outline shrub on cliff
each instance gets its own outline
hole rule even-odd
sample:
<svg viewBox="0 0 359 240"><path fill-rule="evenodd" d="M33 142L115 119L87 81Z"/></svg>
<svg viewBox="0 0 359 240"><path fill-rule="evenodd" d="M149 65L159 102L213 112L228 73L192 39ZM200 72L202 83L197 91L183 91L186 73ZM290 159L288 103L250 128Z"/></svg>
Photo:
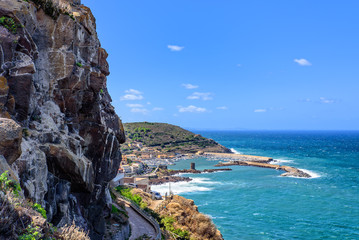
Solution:
<svg viewBox="0 0 359 240"><path fill-rule="evenodd" d="M20 194L21 190L20 185L15 181L8 178L8 171L6 171L0 175L0 239L8 239L31 240L45 239L74 240L80 239L89 240L87 233L86 233L74 225L63 227L59 229L55 228L52 224L46 221L46 211L37 203L33 204L30 202L25 200Z"/></svg>
<svg viewBox="0 0 359 240"><path fill-rule="evenodd" d="M180 196L175 195L171 201L160 213L162 216L166 216L174 219L173 226L176 229L181 229L189 232L191 238L205 240L209 239L214 240L223 240L221 233L217 229L211 219L207 216L198 212L198 208L197 207L192 200L187 199Z"/></svg>
<svg viewBox="0 0 359 240"><path fill-rule="evenodd" d="M144 209L148 206L147 205L144 201L143 202L141 196L137 194L134 194L130 191L133 189L121 186L117 186L119 187L116 187L116 191L120 193L123 196L134 202L136 204L141 208Z"/></svg>

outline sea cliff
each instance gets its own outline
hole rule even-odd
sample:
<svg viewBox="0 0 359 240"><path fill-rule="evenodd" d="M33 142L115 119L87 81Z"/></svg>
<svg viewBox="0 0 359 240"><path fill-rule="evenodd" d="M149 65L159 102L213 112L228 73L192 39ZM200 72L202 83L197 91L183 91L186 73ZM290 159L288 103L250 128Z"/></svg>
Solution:
<svg viewBox="0 0 359 240"><path fill-rule="evenodd" d="M0 4L0 157L0 167L1 173L8 169L11 178L20 182L26 198L41 205L47 211L47 220L57 226L61 226L74 223L90 233L91 239L101 239L105 231L104 217L108 214L111 200L107 187L110 180L115 177L121 160L120 144L126 141L122 124L113 107L107 90L106 77L109 73L109 66L106 60L107 54L101 45L97 36L95 19L90 10L78 1L63 0L59 1L37 0L24 1L2 0Z"/></svg>

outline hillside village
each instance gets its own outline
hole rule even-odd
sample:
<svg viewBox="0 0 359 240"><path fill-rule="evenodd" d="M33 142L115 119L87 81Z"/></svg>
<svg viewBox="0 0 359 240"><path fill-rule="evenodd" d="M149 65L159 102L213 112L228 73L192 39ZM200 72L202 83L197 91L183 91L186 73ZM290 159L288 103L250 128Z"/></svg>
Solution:
<svg viewBox="0 0 359 240"><path fill-rule="evenodd" d="M155 123L144 122L140 123L125 123L124 126L126 137L126 142L121 146L122 158L121 164L118 171L118 176L113 180L119 184L135 186L147 192L150 192L149 179L157 177L156 173L158 169L167 169L167 165L171 165L180 159L185 158L192 158L207 152L230 153L230 150L219 144L212 139L208 139L176 126L164 123Z"/></svg>

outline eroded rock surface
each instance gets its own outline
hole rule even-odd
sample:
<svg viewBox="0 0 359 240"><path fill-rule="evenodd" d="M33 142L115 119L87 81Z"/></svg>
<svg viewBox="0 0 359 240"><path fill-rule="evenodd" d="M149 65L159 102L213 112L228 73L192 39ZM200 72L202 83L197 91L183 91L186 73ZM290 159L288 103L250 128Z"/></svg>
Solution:
<svg viewBox="0 0 359 240"><path fill-rule="evenodd" d="M120 145L125 139L122 124L111 105L111 98L107 92L106 77L109 73L106 50L102 49L97 36L95 20L90 10L78 1L61 0L61 5L53 5L61 13L53 16L31 1L0 0L0 17L13 20L14 26L0 24L0 117L7 118L0 125L13 121L8 127L13 130L7 132L7 138L0 138L0 153L17 172L26 195L46 208L49 220L60 226L74 222L89 231L92 239L101 239L104 232L104 214L107 210L106 189L109 181L114 178L121 160ZM9 147L8 140L12 141Z"/></svg>
<svg viewBox="0 0 359 240"><path fill-rule="evenodd" d="M12 164L21 154L21 148L22 130L21 126L18 124L13 120L12 119L0 118L0 155L3 155L6 159L9 164Z"/></svg>

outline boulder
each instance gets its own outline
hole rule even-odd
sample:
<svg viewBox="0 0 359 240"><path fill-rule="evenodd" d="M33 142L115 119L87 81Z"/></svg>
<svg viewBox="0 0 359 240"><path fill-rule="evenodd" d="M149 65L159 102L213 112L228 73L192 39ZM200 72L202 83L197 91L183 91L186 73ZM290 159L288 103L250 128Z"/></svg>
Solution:
<svg viewBox="0 0 359 240"><path fill-rule="evenodd" d="M0 155L3 155L6 159L9 165L11 165L21 154L22 129L20 125L15 122L14 120L5 118L0 118Z"/></svg>

